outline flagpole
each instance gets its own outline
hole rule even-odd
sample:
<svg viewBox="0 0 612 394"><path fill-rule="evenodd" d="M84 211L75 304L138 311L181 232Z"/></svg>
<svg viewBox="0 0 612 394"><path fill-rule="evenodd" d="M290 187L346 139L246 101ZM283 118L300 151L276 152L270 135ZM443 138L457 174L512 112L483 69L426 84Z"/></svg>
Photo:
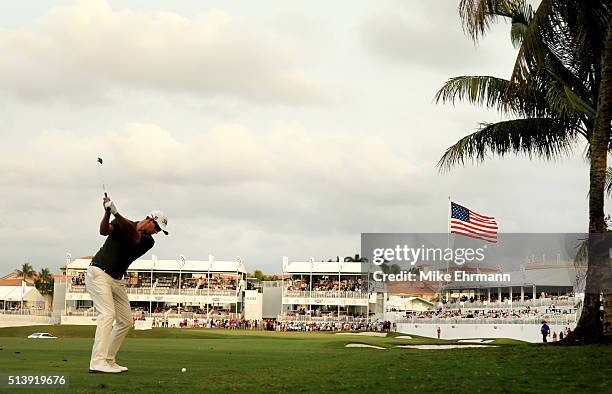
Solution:
<svg viewBox="0 0 612 394"><path fill-rule="evenodd" d="M448 245L450 248L450 237L451 225L452 205L451 198L452 197L448 196L448 214L447 218L448 238Z"/></svg>
<svg viewBox="0 0 612 394"><path fill-rule="evenodd" d="M20 310L20 314L23 314L23 301L25 289L26 284L25 280L22 280L21 293L21 299ZM25 276L24 277L25 279Z"/></svg>
<svg viewBox="0 0 612 394"><path fill-rule="evenodd" d="M450 244L451 228L452 206L452 203L451 198L452 197L448 196L448 201L447 228L447 248L451 249L450 248ZM449 268L448 264L448 260L447 263L447 274L448 272L448 268Z"/></svg>
<svg viewBox="0 0 612 394"><path fill-rule="evenodd" d="M451 225L452 207L452 205L451 197L449 195L448 197L448 205L447 224L447 249L450 249ZM446 274L449 274L449 261L447 261ZM440 299L442 299L442 294L440 294Z"/></svg>

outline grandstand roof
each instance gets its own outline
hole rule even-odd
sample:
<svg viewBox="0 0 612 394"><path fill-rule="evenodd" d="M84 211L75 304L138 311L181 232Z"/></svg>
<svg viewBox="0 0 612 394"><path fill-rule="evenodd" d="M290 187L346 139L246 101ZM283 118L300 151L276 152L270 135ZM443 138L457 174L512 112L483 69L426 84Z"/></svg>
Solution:
<svg viewBox="0 0 612 394"><path fill-rule="evenodd" d="M234 272L246 273L244 265L238 261L218 261L213 259L212 262L208 260L185 260L184 265L181 266L182 262L178 260L139 259L130 264L128 271L177 271L181 270L184 272ZM68 265L68 269L86 269L89 265L92 259L76 259Z"/></svg>
<svg viewBox="0 0 612 394"><path fill-rule="evenodd" d="M286 273L304 273L327 274L333 273L337 274L339 273L352 274L367 273L367 270L363 270L364 263L358 262L327 262L308 261L304 262L288 262L287 264L283 264L283 271Z"/></svg>

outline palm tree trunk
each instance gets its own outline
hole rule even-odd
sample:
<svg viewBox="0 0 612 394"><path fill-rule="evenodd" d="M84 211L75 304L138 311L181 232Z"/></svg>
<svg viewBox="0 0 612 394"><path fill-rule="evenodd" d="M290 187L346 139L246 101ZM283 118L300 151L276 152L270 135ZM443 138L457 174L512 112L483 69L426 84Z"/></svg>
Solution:
<svg viewBox="0 0 612 394"><path fill-rule="evenodd" d="M608 141L612 133L611 127L612 119L612 21L609 21L602 64L602 79L600 95L600 108L598 108L599 119L598 127L601 127L607 131ZM603 319L603 334L609 338L612 337L612 261L609 257L602 268L602 287L604 312Z"/></svg>
<svg viewBox="0 0 612 394"><path fill-rule="evenodd" d="M53 293L48 293L44 295L45 305L45 311L51 311L53 308Z"/></svg>
<svg viewBox="0 0 612 394"><path fill-rule="evenodd" d="M608 337L612 337L612 293L609 287L604 288L604 293L603 304L604 308L603 325L604 336ZM607 281L609 282L612 278Z"/></svg>
<svg viewBox="0 0 612 394"><path fill-rule="evenodd" d="M605 47L602 59L602 80L599 93L596 121L591 143L589 209L589 225L588 264L586 280L584 304L580 318L574 333L568 337L568 342L578 343L601 342L604 338L604 324L602 324L601 303L602 292L609 308L611 274L610 243L604 216L604 194L607 163L607 154L610 136L610 123L612 119L612 23L610 23L606 34ZM606 331L610 332L610 317L608 308L605 314L606 319L605 323Z"/></svg>

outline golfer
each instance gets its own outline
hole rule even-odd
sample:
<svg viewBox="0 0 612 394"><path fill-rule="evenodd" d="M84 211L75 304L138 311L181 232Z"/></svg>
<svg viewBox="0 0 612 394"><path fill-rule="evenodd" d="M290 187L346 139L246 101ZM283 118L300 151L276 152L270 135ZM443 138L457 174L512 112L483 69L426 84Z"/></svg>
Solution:
<svg viewBox="0 0 612 394"><path fill-rule="evenodd" d="M153 211L143 220L136 222L130 221L118 213L114 203L105 195L103 201L104 213L99 230L101 235L107 236L106 241L94 257L86 273L85 282L87 291L91 296L94 306L98 313L95 339L92 351L89 369L89 373L116 373L125 372L128 368L116 364L116 356L126 335L133 324L132 316L128 297L125 287L125 283L122 279L130 264L153 247L154 242L152 235L162 231L167 235L167 217L160 211ZM116 218L109 223L111 213Z"/></svg>

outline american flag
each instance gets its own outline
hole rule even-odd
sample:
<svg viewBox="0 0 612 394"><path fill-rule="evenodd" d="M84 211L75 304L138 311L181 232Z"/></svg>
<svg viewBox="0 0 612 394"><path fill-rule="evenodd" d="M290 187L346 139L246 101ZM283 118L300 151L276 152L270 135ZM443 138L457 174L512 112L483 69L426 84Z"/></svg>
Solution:
<svg viewBox="0 0 612 394"><path fill-rule="evenodd" d="M484 216L468 209L456 203L451 202L450 232L453 234L459 234L493 243L497 243L497 236L498 228L497 223L494 217Z"/></svg>

